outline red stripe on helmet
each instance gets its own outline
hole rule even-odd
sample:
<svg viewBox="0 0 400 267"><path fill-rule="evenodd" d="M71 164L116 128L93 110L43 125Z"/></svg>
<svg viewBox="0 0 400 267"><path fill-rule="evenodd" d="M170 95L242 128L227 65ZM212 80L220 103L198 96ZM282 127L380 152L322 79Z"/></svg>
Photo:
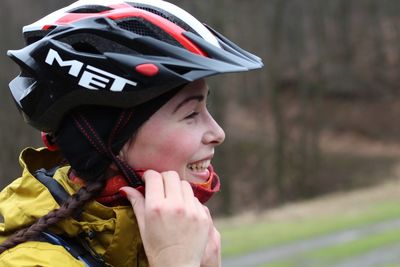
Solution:
<svg viewBox="0 0 400 267"><path fill-rule="evenodd" d="M166 32L176 40L184 47L191 52L203 56L207 56L207 54L194 44L188 39L183 35L184 30L180 27L172 22L164 18L150 12L140 9L131 7L123 10L119 10L119 12L112 12L106 16L114 20L125 18L134 17L139 17L145 19L153 24L157 26Z"/></svg>
<svg viewBox="0 0 400 267"><path fill-rule="evenodd" d="M65 15L61 17L56 21L52 24L45 25L42 29L47 30L55 25L67 25L75 22L80 20L95 17L106 17L115 20L134 17L139 17L144 19L157 26L166 32L181 44L185 48L191 52L199 55L208 57L206 53L183 35L184 30L180 27L172 22L162 17L147 11L133 7L128 4L118 4L109 6L116 9L113 10L105 11L98 13L70 13Z"/></svg>
<svg viewBox="0 0 400 267"><path fill-rule="evenodd" d="M46 25L42 27L42 30L46 31L50 29L56 27L53 25Z"/></svg>
<svg viewBox="0 0 400 267"><path fill-rule="evenodd" d="M98 17L100 13L70 13L63 16L56 21L55 20L54 25L67 25L80 20L89 18L94 17ZM51 25L47 25L44 27L48 27Z"/></svg>

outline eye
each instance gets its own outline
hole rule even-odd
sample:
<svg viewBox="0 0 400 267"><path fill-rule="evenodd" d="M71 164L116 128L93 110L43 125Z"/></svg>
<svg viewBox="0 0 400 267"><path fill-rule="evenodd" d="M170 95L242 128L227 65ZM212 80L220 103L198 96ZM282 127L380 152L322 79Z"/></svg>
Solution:
<svg viewBox="0 0 400 267"><path fill-rule="evenodd" d="M190 119L195 117L200 114L199 113L199 112L194 111L189 115L184 118L186 119Z"/></svg>

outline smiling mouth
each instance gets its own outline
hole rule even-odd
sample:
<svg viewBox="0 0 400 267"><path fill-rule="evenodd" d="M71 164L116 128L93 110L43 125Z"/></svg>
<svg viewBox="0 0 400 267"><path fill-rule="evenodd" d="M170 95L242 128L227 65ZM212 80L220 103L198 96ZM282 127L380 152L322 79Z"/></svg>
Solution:
<svg viewBox="0 0 400 267"><path fill-rule="evenodd" d="M203 172L207 170L210 165L211 161L212 160L204 160L202 161L201 161L189 164L187 166L188 169L194 172Z"/></svg>

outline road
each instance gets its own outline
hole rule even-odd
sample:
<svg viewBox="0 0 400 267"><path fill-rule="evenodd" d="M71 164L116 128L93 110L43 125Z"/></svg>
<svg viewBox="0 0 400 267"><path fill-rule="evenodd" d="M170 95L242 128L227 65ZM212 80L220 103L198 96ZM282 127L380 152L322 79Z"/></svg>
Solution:
<svg viewBox="0 0 400 267"><path fill-rule="evenodd" d="M224 258L222 264L223 267L256 267L279 260L286 260L299 254L334 245L338 245L365 237L369 235L381 233L385 231L398 228L400 230L400 219L396 220L360 227L318 237L311 239L299 241L292 243L257 251L249 254L230 258ZM400 245L398 244L391 247L378 249L367 254L348 259L344 262L337 263L334 267L361 267L377 266L387 264L400 263ZM311 262L308 266L313 266ZM301 264L301 266L307 266L302 264Z"/></svg>

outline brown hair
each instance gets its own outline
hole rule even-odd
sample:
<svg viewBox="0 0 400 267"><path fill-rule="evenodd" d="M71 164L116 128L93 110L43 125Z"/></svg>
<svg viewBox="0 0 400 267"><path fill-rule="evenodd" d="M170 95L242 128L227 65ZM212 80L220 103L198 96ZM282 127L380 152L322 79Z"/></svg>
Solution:
<svg viewBox="0 0 400 267"><path fill-rule="evenodd" d="M72 216L76 212L82 208L86 203L92 199L102 191L105 185L105 180L104 176L97 181L89 183L85 186L81 188L78 192L69 198L59 209L55 209L39 219L32 225L20 230L0 245L0 254L7 250L25 242L34 240L44 231L49 227L61 221L62 220Z"/></svg>

